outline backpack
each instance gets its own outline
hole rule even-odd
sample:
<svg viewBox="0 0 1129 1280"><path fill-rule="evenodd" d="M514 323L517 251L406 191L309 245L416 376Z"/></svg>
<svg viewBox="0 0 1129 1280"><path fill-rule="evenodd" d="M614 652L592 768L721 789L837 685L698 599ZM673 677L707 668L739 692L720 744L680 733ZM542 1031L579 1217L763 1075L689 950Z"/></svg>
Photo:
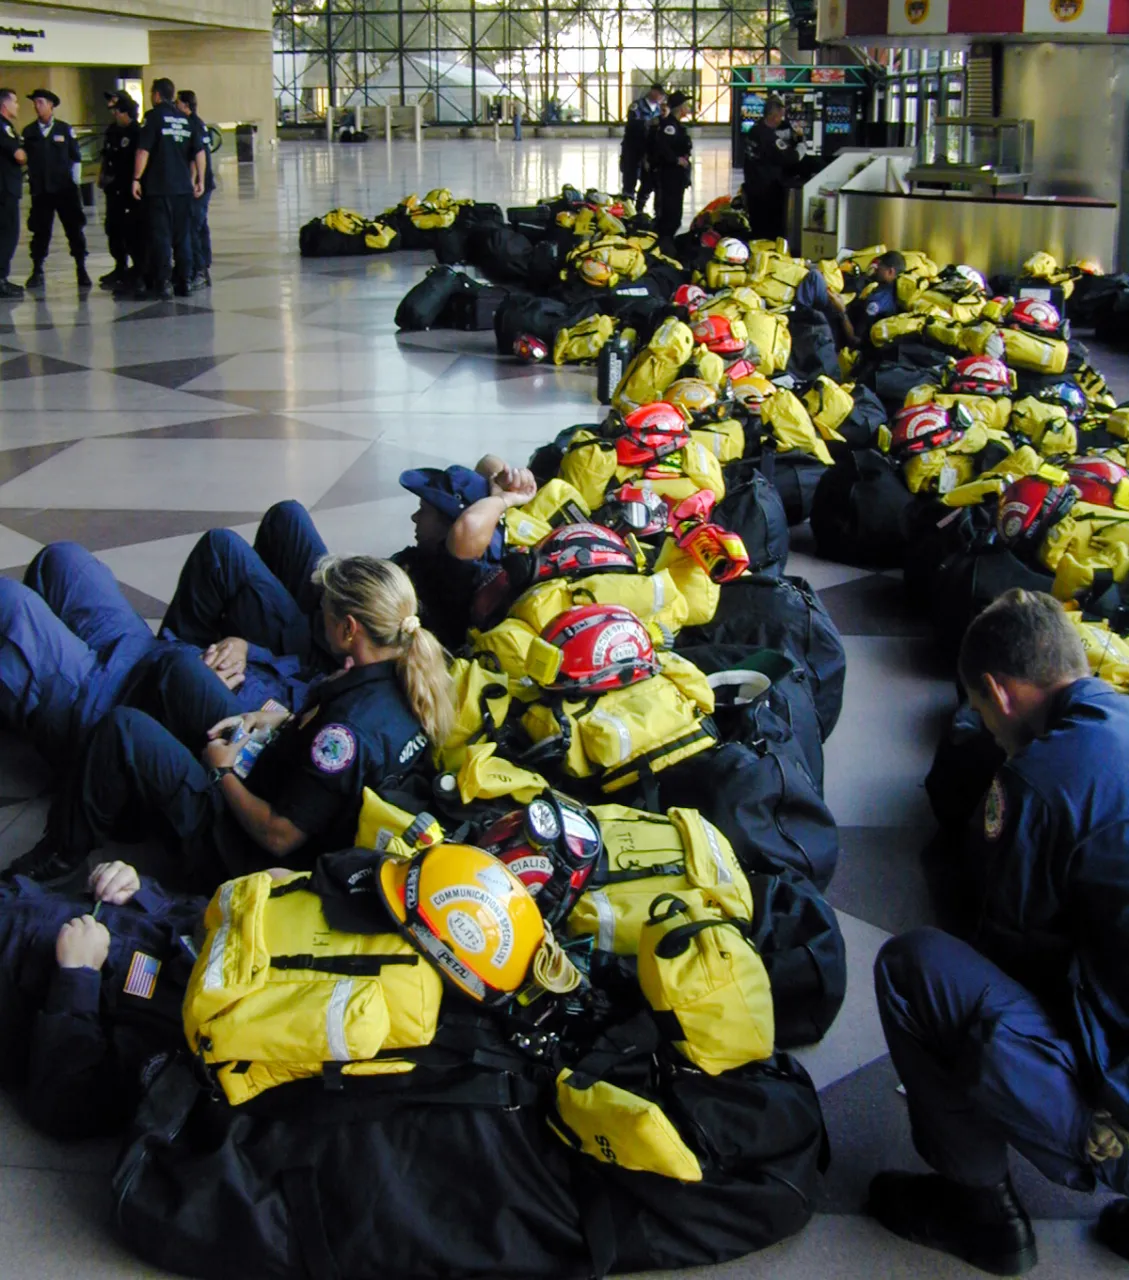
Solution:
<svg viewBox="0 0 1129 1280"><path fill-rule="evenodd" d="M849 451L821 476L812 501L811 527L819 555L825 559L874 567L897 567L902 563L904 548L903 525L905 510L916 501L888 458L875 450Z"/></svg>
<svg viewBox="0 0 1129 1280"><path fill-rule="evenodd" d="M277 883L264 871L224 883L210 902L203 921L207 932L184 999L184 1024L189 1046L213 1071L229 1102L236 1105L282 1083L323 1074L331 1063L335 1074L367 1074L388 1068L375 1057L381 1052L430 1044L438 1022L442 983L436 970L388 922L384 933L341 933L329 927L321 901L303 874Z"/></svg>
<svg viewBox="0 0 1129 1280"><path fill-rule="evenodd" d="M750 702L765 701L789 729L802 752L807 769L822 796L824 773L824 755L818 715L806 671L794 658L778 650L732 643L693 646L680 651L683 656L706 674L715 696L713 718L723 742L755 742L760 733L755 718L750 713ZM769 681L767 688L751 697L743 691L740 680L752 673Z"/></svg>
<svg viewBox="0 0 1129 1280"><path fill-rule="evenodd" d="M761 736L750 745L740 742L725 743L664 772L658 779L659 804L679 808L691 803L727 837L746 874L794 872L810 880L823 891L833 876L839 854L839 839L836 825L804 763L803 752L783 721L764 703L755 703L752 712Z"/></svg>
<svg viewBox="0 0 1129 1280"><path fill-rule="evenodd" d="M437 325L450 300L461 287L461 282L465 277L448 266L438 265L429 270L422 280L410 289L400 302L395 315L395 322L398 328L405 331L417 331L429 329Z"/></svg>
<svg viewBox="0 0 1129 1280"><path fill-rule="evenodd" d="M682 630L676 642L679 652L695 645L729 643L782 650L802 665L808 677L821 728L821 736L825 742L836 724L841 709L846 667L845 651L838 630L814 591L804 579L790 576L778 577L749 574L723 587L719 607L711 623Z"/></svg>
<svg viewBox="0 0 1129 1280"><path fill-rule="evenodd" d="M751 572L775 575L783 572L789 551L788 519L778 492L763 474L754 460L747 459L731 463L725 469L726 495L715 506L711 516L712 521L737 534L742 540L749 558Z"/></svg>

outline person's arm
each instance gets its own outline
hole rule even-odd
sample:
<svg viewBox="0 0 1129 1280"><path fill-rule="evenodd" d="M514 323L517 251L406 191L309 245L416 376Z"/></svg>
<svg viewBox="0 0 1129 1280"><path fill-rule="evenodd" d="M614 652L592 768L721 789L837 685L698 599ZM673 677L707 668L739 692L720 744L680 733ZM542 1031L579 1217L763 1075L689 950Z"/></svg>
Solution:
<svg viewBox="0 0 1129 1280"><path fill-rule="evenodd" d="M151 112L143 121L138 137L138 141L134 159L134 172L132 186L132 194L134 199L140 199L142 194L141 180L146 170L151 152L157 136L157 127Z"/></svg>
<svg viewBox="0 0 1129 1280"><path fill-rule="evenodd" d="M227 773L220 780L219 784L224 800L236 821L258 846L273 856L284 860L295 852L308 840L308 835L287 818L275 812L268 802L253 794L234 773ZM240 749L238 743L232 743L216 736L204 749L201 760L210 768L231 768ZM253 715L272 714L259 712ZM220 727L215 725L211 733Z"/></svg>
<svg viewBox="0 0 1129 1280"><path fill-rule="evenodd" d="M79 143L74 131L73 127L68 126L68 152L72 165L76 165L81 167L82 159Z"/></svg>
<svg viewBox="0 0 1129 1280"><path fill-rule="evenodd" d="M203 195L205 189L206 167L205 151L201 148L193 159L193 187L194 195L198 198Z"/></svg>
<svg viewBox="0 0 1129 1280"><path fill-rule="evenodd" d="M446 547L450 554L460 560L475 560L486 554L506 510L513 506L523 505L534 497L537 491L536 481L529 469L509 467L493 455L486 455L479 463L476 469L490 480L491 493L468 507L457 518L447 536ZM500 465L491 473L482 469L492 467L495 462Z"/></svg>

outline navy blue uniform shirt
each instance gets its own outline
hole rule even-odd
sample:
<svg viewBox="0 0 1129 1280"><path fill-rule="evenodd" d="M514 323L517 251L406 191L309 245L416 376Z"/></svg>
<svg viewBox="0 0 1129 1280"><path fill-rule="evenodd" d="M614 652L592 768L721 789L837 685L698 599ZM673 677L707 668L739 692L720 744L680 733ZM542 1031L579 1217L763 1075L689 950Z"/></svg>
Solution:
<svg viewBox="0 0 1129 1280"><path fill-rule="evenodd" d="M81 156L72 126L54 116L46 133L37 119L26 126L23 132L23 145L27 155L27 164L31 195L56 194L74 187L73 165L80 162Z"/></svg>
<svg viewBox="0 0 1129 1280"><path fill-rule="evenodd" d="M881 319L897 314L899 307L895 282L884 284L875 282L865 288L855 300L847 306L847 315L857 338L861 341L868 338L871 327Z"/></svg>
<svg viewBox="0 0 1129 1280"><path fill-rule="evenodd" d="M149 153L149 160L142 180L144 193L148 196L191 195L193 191L191 162L202 147L200 127L171 103L161 102L147 113L141 126L138 148Z"/></svg>
<svg viewBox="0 0 1129 1280"><path fill-rule="evenodd" d="M975 942L980 950L1034 992L1075 1038L1091 1069L1093 1098L1129 1122L1129 699L1098 678L1083 678L1070 684L1054 699L1045 733L1001 766L986 797L973 861L981 863L985 896Z"/></svg>
<svg viewBox="0 0 1129 1280"><path fill-rule="evenodd" d="M15 160L15 152L22 148L22 140L10 122L5 118L0 118L0 197L19 199L22 194L23 182L23 167Z"/></svg>

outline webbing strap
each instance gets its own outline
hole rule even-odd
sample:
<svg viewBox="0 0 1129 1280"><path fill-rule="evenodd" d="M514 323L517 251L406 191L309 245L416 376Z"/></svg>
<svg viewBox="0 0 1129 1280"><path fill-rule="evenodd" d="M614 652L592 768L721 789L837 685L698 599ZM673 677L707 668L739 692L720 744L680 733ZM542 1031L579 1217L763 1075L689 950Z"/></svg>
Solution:
<svg viewBox="0 0 1129 1280"><path fill-rule="evenodd" d="M704 741L717 742L718 734L711 721L704 720L694 730L678 739L665 743L636 757L622 765L606 771L602 778L602 784L606 790L608 784L629 776L634 773L643 774L658 761L682 749Z"/></svg>
<svg viewBox="0 0 1129 1280"><path fill-rule="evenodd" d="M271 957L270 967L279 970L306 970L351 976L379 976L384 966L392 965L417 965L421 957L415 954L391 955L355 955L315 956L311 954L297 954Z"/></svg>

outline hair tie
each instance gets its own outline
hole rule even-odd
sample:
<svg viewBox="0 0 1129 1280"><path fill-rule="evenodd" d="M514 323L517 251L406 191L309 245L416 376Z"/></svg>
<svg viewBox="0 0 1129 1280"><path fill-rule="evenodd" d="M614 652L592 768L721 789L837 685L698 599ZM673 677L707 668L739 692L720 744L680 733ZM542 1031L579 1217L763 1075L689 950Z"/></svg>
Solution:
<svg viewBox="0 0 1129 1280"><path fill-rule="evenodd" d="M410 640L413 635L420 629L421 625L420 618L415 614L411 614L404 618L400 625L400 635L405 641Z"/></svg>

